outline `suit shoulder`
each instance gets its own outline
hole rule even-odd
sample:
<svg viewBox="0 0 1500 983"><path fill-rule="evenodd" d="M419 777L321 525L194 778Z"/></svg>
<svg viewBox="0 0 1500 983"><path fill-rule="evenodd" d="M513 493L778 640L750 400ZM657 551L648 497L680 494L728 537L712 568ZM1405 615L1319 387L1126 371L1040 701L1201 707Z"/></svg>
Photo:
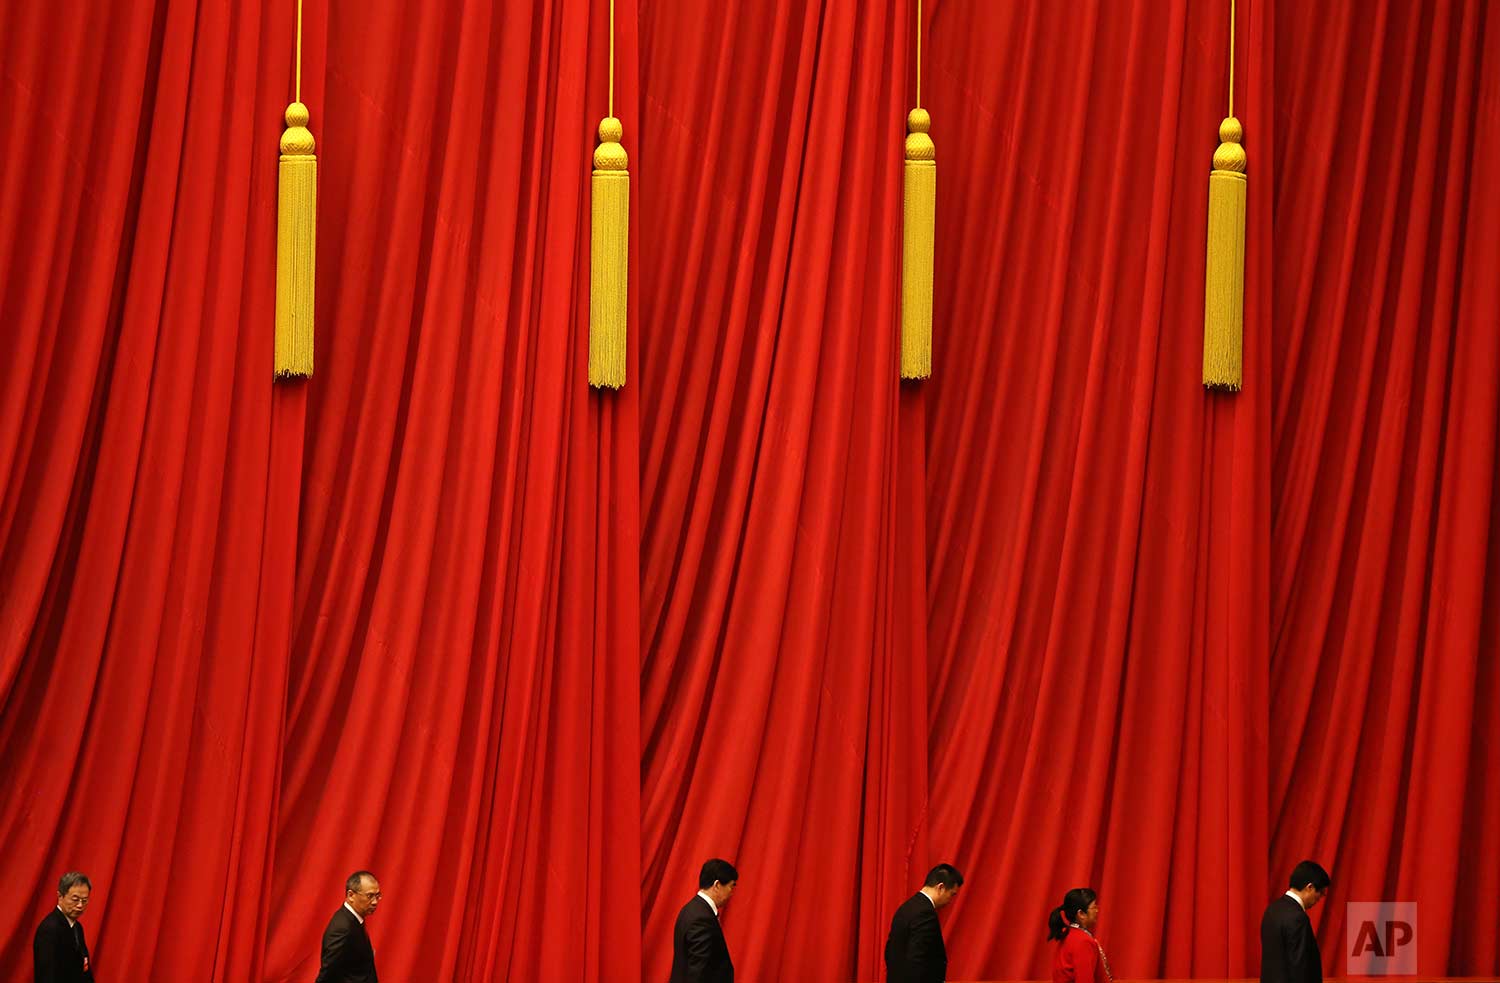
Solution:
<svg viewBox="0 0 1500 983"><path fill-rule="evenodd" d="M38 938L58 933L63 922L63 916L55 908L39 922L35 933Z"/></svg>
<svg viewBox="0 0 1500 983"><path fill-rule="evenodd" d="M705 920L713 918L713 911L696 894L682 906L677 917L679 923L694 921Z"/></svg>
<svg viewBox="0 0 1500 983"><path fill-rule="evenodd" d="M919 893L912 898L908 903L914 916L921 919L937 917L937 909L926 896Z"/></svg>
<svg viewBox="0 0 1500 983"><path fill-rule="evenodd" d="M896 919L904 923L913 924L923 921L930 917L936 918L936 909L928 899L919 892L908 899L897 909Z"/></svg>
<svg viewBox="0 0 1500 983"><path fill-rule="evenodd" d="M1263 923L1279 924L1290 923L1299 923L1310 920L1308 914L1297 901L1283 894L1268 905L1263 918Z"/></svg>

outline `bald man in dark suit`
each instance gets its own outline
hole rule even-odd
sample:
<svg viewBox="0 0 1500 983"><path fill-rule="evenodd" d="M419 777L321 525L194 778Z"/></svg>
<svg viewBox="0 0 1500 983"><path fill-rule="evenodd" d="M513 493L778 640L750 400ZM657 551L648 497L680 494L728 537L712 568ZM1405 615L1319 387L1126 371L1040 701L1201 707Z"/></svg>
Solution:
<svg viewBox="0 0 1500 983"><path fill-rule="evenodd" d="M380 884L371 872L357 871L346 880L346 897L344 905L333 914L323 936L319 974L316 983L378 983L372 946L364 926L365 920L375 912L381 897Z"/></svg>

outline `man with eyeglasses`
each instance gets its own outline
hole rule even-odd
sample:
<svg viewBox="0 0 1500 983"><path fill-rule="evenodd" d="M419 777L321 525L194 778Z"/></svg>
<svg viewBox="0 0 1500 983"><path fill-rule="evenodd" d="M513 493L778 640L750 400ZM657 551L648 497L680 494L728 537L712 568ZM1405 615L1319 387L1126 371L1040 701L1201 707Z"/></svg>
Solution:
<svg viewBox="0 0 1500 983"><path fill-rule="evenodd" d="M79 920L89 901L92 884L83 873L67 872L59 880L57 907L43 919L34 936L34 983L93 983L94 979L83 929Z"/></svg>
<svg viewBox="0 0 1500 983"><path fill-rule="evenodd" d="M362 870L350 875L346 882L346 900L330 920L322 939L321 966L316 983L378 983L373 949L363 923L375 910L381 898L380 884L372 873Z"/></svg>

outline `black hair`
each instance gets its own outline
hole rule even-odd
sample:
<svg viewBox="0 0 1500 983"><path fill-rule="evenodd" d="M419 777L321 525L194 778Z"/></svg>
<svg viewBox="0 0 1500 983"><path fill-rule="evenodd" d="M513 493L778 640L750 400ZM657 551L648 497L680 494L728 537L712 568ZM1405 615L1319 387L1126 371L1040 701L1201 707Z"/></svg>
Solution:
<svg viewBox="0 0 1500 983"><path fill-rule="evenodd" d="M955 889L964 883L963 876L952 864L940 863L929 872L926 878L924 886L929 887L941 886L950 889Z"/></svg>
<svg viewBox="0 0 1500 983"><path fill-rule="evenodd" d="M1067 892L1061 905L1053 909L1048 918L1049 930L1048 940L1061 940L1067 933L1070 923L1076 921L1077 912L1087 911L1097 899L1097 893L1089 888L1076 888Z"/></svg>
<svg viewBox="0 0 1500 983"><path fill-rule="evenodd" d="M722 859L714 858L705 862L700 870L699 883L700 889L709 889L716 881L726 885L737 881L739 876L737 871L731 863Z"/></svg>
<svg viewBox="0 0 1500 983"><path fill-rule="evenodd" d="M1289 878L1289 887L1294 890L1300 890L1310 884L1319 891L1326 891L1331 884L1330 876L1323 867L1314 861L1308 860L1303 860L1296 865Z"/></svg>
<svg viewBox="0 0 1500 983"><path fill-rule="evenodd" d="M92 886L88 877L81 872L71 871L63 874L59 880L58 893L60 897L66 896L73 887L81 885L91 890Z"/></svg>

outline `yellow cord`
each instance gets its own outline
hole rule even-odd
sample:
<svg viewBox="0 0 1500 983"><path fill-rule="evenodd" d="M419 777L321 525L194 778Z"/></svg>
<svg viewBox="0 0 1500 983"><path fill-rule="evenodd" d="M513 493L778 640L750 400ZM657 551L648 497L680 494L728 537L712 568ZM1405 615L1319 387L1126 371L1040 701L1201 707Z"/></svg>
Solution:
<svg viewBox="0 0 1500 983"><path fill-rule="evenodd" d="M917 0L917 34L916 57L916 108L921 108L921 50L922 28L922 0Z"/></svg>
<svg viewBox="0 0 1500 983"><path fill-rule="evenodd" d="M1235 12L1235 0L1230 0L1231 8L1230 39L1229 64L1229 109L1228 116L1233 118L1234 80Z"/></svg>
<svg viewBox="0 0 1500 983"><path fill-rule="evenodd" d="M297 7L296 50L295 91L294 101L300 102L301 56L302 34L302 0L298 0Z"/></svg>

